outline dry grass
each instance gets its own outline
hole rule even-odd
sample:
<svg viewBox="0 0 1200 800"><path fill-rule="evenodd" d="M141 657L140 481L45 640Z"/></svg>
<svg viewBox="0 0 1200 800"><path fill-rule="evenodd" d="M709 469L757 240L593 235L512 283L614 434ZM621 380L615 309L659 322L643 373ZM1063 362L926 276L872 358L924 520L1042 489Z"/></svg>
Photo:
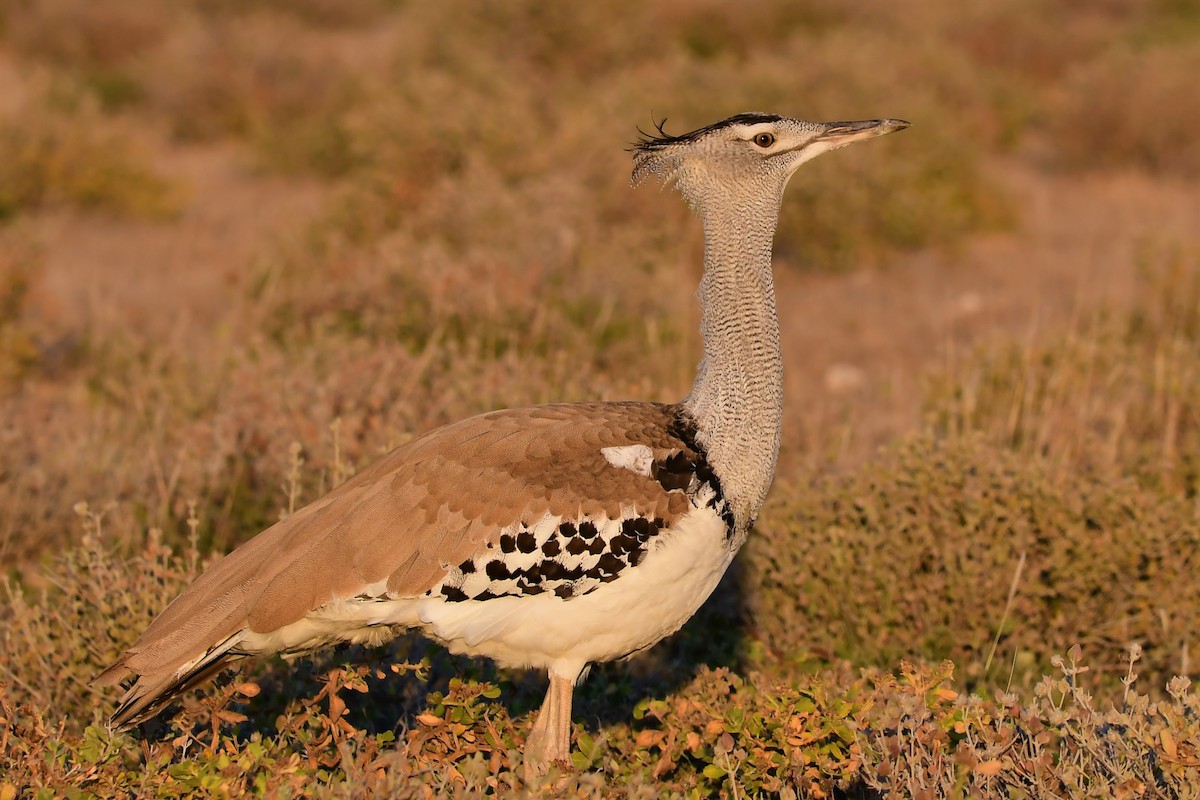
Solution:
<svg viewBox="0 0 1200 800"><path fill-rule="evenodd" d="M57 560L47 598L71 587L67 602L47 603L8 585L8 619L0 668L0 755L9 768L7 788L21 787L40 797L81 791L96 796L203 796L208 792L306 797L427 796L427 791L464 797L488 790L503 796L521 796L520 755L537 689L471 667L410 640L389 655L349 652L295 668L272 662L253 665L236 678L185 698L179 716L146 730L145 747L129 734L113 734L102 726L104 694L80 679L105 665L137 632L125 620L146 619L201 567L194 547L175 554L153 535L142 552L129 560L114 558L101 543L103 516L81 507L86 534L80 548ZM1103 797L1137 788L1151 796L1185 796L1195 788L1194 760L1200 752L1197 698L1184 677L1160 685L1142 676L1143 647L1125 651L1119 673L1097 683L1078 647L1050 657L1050 673L1024 689L982 690L956 680L951 663L922 666L901 662L896 673L838 663L819 670L760 654L735 671L694 666L668 673L622 668L584 686L581 711L608 719L600 729L580 723L570 771L550 775L545 791L556 796L716 796L734 791L750 796L900 793L914 796L969 791L975 796ZM687 635L662 648L671 659L687 654ZM989 597L957 597L958 606L987 603ZM446 676L465 671L466 680Z"/></svg>
<svg viewBox="0 0 1200 800"><path fill-rule="evenodd" d="M624 141L663 114L675 132L751 107L815 117L908 116L917 131L816 163L790 190L778 242L780 268L857 273L909 253L952 255L982 234L1019 230L1022 215L983 166L995 154L1061 170L1143 169L1158 174L1195 174L1191 92L1200 15L1189 1L1070 3L1031 0L966 10L948 0L909 8L886 2L602 3L201 2L96 4L80 0L14 0L0 17L0 549L8 571L0 606L0 798L71 796L515 796L537 683L406 639L387 653L341 652L293 669L268 661L182 702L179 715L136 736L110 733L101 723L114 698L87 683L208 560L416 432L495 406L591 398L672 398L686 391L697 351L690 299L700 255L697 224L671 199L627 189ZM1184 250L1150 256L1146 291L1133 309L1084 316L1062 337L987 348L929 378L929 425L847 475L781 479L755 538L698 623L635 664L601 668L581 692L573 767L552 776L544 792L562 796L1190 796L1199 791L1197 698L1185 681L1200 602L1195 585L1200 283L1194 257ZM255 173L318 189L323 211L209 285L214 318L191 317L185 288L161 301L177 319L165 334L138 329L117 308L65 304L91 277L68 279L45 219L103 220L129 235L196 216L187 179L162 169L206 148ZM132 260L127 281L151 265Z"/></svg>
<svg viewBox="0 0 1200 800"><path fill-rule="evenodd" d="M982 352L968 363L932 381L928 411L937 429L955 435L979 432L997 444L1022 454L1045 459L1053 476L1066 480L1081 473L1133 478L1144 485L1189 498L1200 494L1200 415L1200 378L1195 357L1200 341L1200 271L1194 261L1174 254L1165 265L1148 272L1143 290L1148 296L1129 316L1098 310L1060 338L1044 343L1005 346Z"/></svg>
<svg viewBox="0 0 1200 800"><path fill-rule="evenodd" d="M93 97L64 88L47 86L25 101L0 111L0 147L6 156L0 163L0 223L29 210L68 206L133 216L155 218L169 217L179 206L179 200L169 182L148 165L136 142L114 123L102 116Z"/></svg>
<svg viewBox="0 0 1200 800"><path fill-rule="evenodd" d="M1137 166L1167 174L1194 177L1200 174L1200 147L1194 133L1200 123L1200 113L1193 104L1180 101L1193 89L1193 77L1200 69L1200 44L1193 40L1170 48L1116 47L1102 57L1079 65L1069 73L1047 114L1047 129L1058 157L1064 165L1075 168Z"/></svg>
<svg viewBox="0 0 1200 800"><path fill-rule="evenodd" d="M100 320L51 318L36 332L36 349L67 340L86 356L59 386L28 363L27 345L15 343L10 357L31 378L3 400L11 419L33 419L48 411L65 423L48 431L24 425L0 467L9 476L0 531L7 551L26 557L65 537L71 520L61 499L121 500L113 521L159 525L174 536L185 497L211 508L212 542L229 545L275 513L271 479L292 439L314 450L333 417L342 415L353 464L410 433L489 406L556 397L676 395L685 389L695 344L687 314L692 258L672 244L696 234L687 213L649 192L631 193L621 178L629 166L619 148L653 112L670 114L674 130L751 106L790 108L816 117L943 109L939 86L926 78L948 74L926 45L913 65L896 41L874 29L863 33L871 57L845 61L853 20L831 5L797 16L766 2L749 5L731 52L713 52L699 40L721 36L728 9L625 3L621 28L603 24L605 11L550 11L535 3L490 7L363 4L360 22L332 28L313 21L322 15L262 2L251 7L135 4L111 19L83 4L59 0L50 4L16 3L6 13L5 41L21 58L38 61L77 91L91 91L116 123L167 133L175 142L238 141L254 167L329 178L326 218L257 265L223 298L230 311L215 330L184 331L166 341ZM952 245L976 230L1012 223L1005 202L983 178L968 144L969 115L961 124L928 126L936 146L895 157L895 143L882 142L869 164L853 151L827 165L794 197L780 234L780 253L792 265L845 269L901 249ZM881 83L873 64L895 62L907 73ZM577 391L571 364L598 366ZM107 185L108 192L136 190L140 181L128 176ZM54 161L41 150L30 168L51 174ZM73 454L92 452L93 468L78 470ZM494 49L497 29L511 38L502 58ZM115 105L104 87L120 84L126 99ZM342 348L377 346L356 362ZM474 383L458 385L439 376L445 368ZM78 19L78 32L68 38L64 18ZM791 68L800 58L813 60L809 71ZM447 385L466 402L447 403Z"/></svg>

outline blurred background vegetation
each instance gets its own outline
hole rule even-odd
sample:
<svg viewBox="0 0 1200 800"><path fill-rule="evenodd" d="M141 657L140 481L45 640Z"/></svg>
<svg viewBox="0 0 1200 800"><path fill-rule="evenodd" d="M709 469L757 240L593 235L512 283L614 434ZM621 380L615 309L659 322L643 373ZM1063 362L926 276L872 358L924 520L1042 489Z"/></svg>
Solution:
<svg viewBox="0 0 1200 800"><path fill-rule="evenodd" d="M270 663L255 674L285 697L246 705L252 729L228 725L199 762L185 754L198 706L154 752L171 768L152 789L134 740L93 729L113 700L84 682L128 642L209 554L227 550L412 435L474 412L553 400L678 398L688 390L698 352L693 293L702 254L698 225L673 196L629 188L627 145L660 119L676 134L749 109L816 119L907 118L911 131L807 165L788 189L776 249L790 394L780 477L756 538L699 621L642 664L605 668L582 702L594 720L575 756L600 782L576 775L569 791L604 794L620 783L695 794L894 786L882 764L922 786L1007 787L989 756L930 766L966 740L927 740L900 765L879 709L922 709L933 729L968 725L960 698L1014 691L1034 704L1017 714L1004 702L988 713L1036 736L1035 688L1061 676L1082 719L1081 687L1117 698L1128 729L1144 724L1163 763L1196 763L1196 732L1129 702L1129 644L1140 644L1138 688L1166 703L1171 675L1195 673L1200 425L1200 102L1200 3L1195 0L1018 0L996 4L742 0L569 3L370 0L0 0L0 561L3 565L0 741L0 795L81 784L100 794L258 790L263 774L323 775L330 788L370 767L398 797L450 762L468 788L511 769L537 685L483 668L471 677L507 687L502 708L446 676L470 667L432 651L431 698L389 695L393 717L426 712L496 738L482 766L463 766L481 753L398 729L400 759L377 763L384 722L355 717L352 753L340 751L331 697ZM1174 786L1136 750L1091 788ZM333 760L279 768L300 741ZM1078 642L1091 666L1086 675L1052 660ZM699 693L723 721L719 731L686 702ZM788 728L810 704L816 739ZM731 690L744 674L771 691Z"/></svg>

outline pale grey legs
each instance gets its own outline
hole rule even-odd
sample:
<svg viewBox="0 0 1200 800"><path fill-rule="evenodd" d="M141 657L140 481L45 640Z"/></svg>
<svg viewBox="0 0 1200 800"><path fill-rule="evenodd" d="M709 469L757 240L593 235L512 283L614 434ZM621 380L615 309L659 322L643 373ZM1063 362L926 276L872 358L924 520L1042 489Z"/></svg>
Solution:
<svg viewBox="0 0 1200 800"><path fill-rule="evenodd" d="M552 671L549 676L549 688L526 745L525 758L525 779L531 783L554 762L569 762L570 753L571 712L574 684L574 680L555 675Z"/></svg>

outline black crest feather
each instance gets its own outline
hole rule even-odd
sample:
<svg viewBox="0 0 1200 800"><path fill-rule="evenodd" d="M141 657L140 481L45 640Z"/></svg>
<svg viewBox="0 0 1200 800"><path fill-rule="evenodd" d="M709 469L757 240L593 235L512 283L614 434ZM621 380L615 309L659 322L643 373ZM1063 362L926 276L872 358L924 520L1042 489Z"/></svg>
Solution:
<svg viewBox="0 0 1200 800"><path fill-rule="evenodd" d="M644 132L639 126L638 131L641 138L629 149L633 152L652 152L673 145L693 141L717 130L737 124L754 124L768 122L776 122L784 118L779 115L756 112L747 112L732 116L726 119L678 136L668 134L664 129L666 117L653 125L658 134Z"/></svg>

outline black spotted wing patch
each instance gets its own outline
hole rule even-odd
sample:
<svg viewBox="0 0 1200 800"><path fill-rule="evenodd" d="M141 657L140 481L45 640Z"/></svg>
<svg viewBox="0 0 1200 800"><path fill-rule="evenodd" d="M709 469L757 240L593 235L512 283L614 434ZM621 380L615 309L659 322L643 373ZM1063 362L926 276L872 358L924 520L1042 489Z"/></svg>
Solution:
<svg viewBox="0 0 1200 800"><path fill-rule="evenodd" d="M615 580L626 570L639 564L653 541L666 527L662 518L631 517L622 519L585 519L575 522L549 518L501 535L497 543L481 554L456 566L440 584L429 590L427 596L439 596L449 602L489 599L508 596L530 596L548 592L564 600L589 593L602 584Z"/></svg>

